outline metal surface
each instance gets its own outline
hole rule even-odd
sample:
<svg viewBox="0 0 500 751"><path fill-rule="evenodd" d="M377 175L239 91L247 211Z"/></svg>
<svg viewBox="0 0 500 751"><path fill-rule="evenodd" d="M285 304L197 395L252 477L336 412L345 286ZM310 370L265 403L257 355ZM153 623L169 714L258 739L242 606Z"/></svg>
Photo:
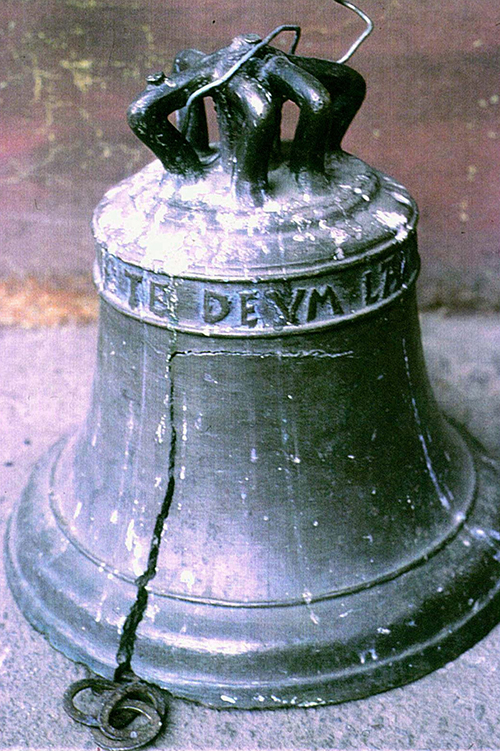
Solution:
<svg viewBox="0 0 500 751"><path fill-rule="evenodd" d="M337 63L345 63L350 59L360 46L368 37L373 32L374 25L371 19L363 12L359 8L345 0L335 0L336 2L353 11L366 23L366 28L343 56L337 60Z"/></svg>
<svg viewBox="0 0 500 751"><path fill-rule="evenodd" d="M296 30L295 26L281 26L263 40L252 33L236 37L228 47L208 55L196 50L185 50L174 61L174 73L168 77L161 73L149 78L147 88L129 108L128 119L132 129L160 160L169 175L180 177L177 186L202 179L215 157L209 143L203 97L213 95L221 135L220 148L214 153L221 158L223 169L232 175L232 184L237 197L260 207L272 190L268 178L270 168L284 162L279 139L282 105L285 100L292 100L300 109L300 117L287 161L287 169L295 178L304 192L328 195L332 182L337 182L326 157L332 153L339 154L342 138L363 100L365 92L365 81L355 70L337 63L287 54L268 45L266 41L282 29ZM178 109L181 133L169 122L168 116Z"/></svg>
<svg viewBox="0 0 500 751"><path fill-rule="evenodd" d="M417 678L469 647L498 620L500 562L489 537L500 524L499 470L470 439L441 416L429 387L422 353L414 287L418 269L415 204L403 187L340 149L341 138L365 94L361 76L340 64L292 56L264 45L213 91L223 141L210 146L201 97L185 108L191 94L230 71L258 41L246 35L212 56L188 50L177 58L172 76L157 75L128 112L131 126L160 159L109 191L94 213L97 253L95 277L101 298L100 336L92 401L85 425L54 447L37 468L11 523L8 555L11 586L26 616L61 650L108 678L129 671L180 696L218 707L309 706L361 697ZM278 144L280 108L287 97L302 107L293 144ZM181 108L180 132L167 122L169 112ZM486 540L484 547L470 549L470 536Z"/></svg>

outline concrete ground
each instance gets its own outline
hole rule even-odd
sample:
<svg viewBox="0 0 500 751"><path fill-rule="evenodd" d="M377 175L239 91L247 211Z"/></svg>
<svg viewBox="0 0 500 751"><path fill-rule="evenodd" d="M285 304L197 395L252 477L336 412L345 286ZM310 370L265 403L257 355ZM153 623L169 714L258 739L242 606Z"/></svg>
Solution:
<svg viewBox="0 0 500 751"><path fill-rule="evenodd" d="M168 727L152 747L170 749L337 749L500 749L500 626L479 644L446 667L410 685L368 699L330 707L268 711L211 710L179 700L173 700ZM36 459L72 424L81 420L86 411L94 362L96 331L94 326L34 330L0 328L0 522L3 527ZM61 701L63 693L70 683L85 675L85 670L52 649L26 622L12 600L1 571L0 576L0 747L12 749L96 749L88 731L65 716ZM423 316L424 341L429 368L438 399L448 414L464 423L492 454L500 455L500 317L446 318L433 313Z"/></svg>

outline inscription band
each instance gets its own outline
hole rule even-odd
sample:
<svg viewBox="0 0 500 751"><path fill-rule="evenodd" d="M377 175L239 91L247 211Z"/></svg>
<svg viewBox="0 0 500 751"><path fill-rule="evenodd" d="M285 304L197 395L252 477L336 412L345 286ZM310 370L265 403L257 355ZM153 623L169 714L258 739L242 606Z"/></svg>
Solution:
<svg viewBox="0 0 500 751"><path fill-rule="evenodd" d="M392 302L414 284L420 268L415 236L411 234L405 241L391 246L376 256L359 257L351 264L333 266L316 274L313 268L299 277L250 281L211 281L160 274L123 261L98 244L94 278L100 295L110 304L125 314L155 325L198 335L232 337L279 336L324 328L371 312Z"/></svg>

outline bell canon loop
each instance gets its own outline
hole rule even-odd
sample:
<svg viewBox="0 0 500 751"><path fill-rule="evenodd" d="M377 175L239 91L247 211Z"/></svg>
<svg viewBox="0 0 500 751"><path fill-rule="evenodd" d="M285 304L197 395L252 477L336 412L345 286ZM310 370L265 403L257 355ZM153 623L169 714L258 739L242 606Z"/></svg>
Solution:
<svg viewBox="0 0 500 751"><path fill-rule="evenodd" d="M9 525L8 578L22 611L56 648L108 679L123 668L182 697L217 707L310 706L362 697L413 680L448 661L473 644L500 619L500 488L498 467L461 428L448 422L436 405L425 370L415 297L418 268L415 203L403 186L341 149L341 141L365 94L364 79L347 65L284 52L250 33L211 55L190 49L177 56L171 75L155 74L127 113L131 127L157 159L106 193L93 215L96 245L95 281L101 298L99 341L92 400L85 424L61 440L37 466ZM280 141L281 110L286 99L301 109L293 141ZM214 100L221 142L209 142L204 98ZM177 110L177 129L167 118Z"/></svg>

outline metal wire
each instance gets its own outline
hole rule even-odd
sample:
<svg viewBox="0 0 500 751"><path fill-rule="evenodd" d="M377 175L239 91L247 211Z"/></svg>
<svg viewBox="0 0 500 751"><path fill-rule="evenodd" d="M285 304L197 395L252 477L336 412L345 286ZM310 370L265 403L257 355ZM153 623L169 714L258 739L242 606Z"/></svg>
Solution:
<svg viewBox="0 0 500 751"><path fill-rule="evenodd" d="M367 37L372 33L374 26L373 21L362 11L356 6L346 0L334 0L339 4L355 12L367 25L367 27L344 55L335 62L341 64L347 62L352 56Z"/></svg>
<svg viewBox="0 0 500 751"><path fill-rule="evenodd" d="M220 86L230 80L247 61L255 55L258 50L265 46L281 33L285 31L295 31L295 39L291 47L290 54L294 53L300 39L301 29L298 25L285 24L277 27L264 38L256 44L235 64L222 76L215 81L203 86L191 94L187 101L185 106L189 107L195 100L201 96L205 96L211 90Z"/></svg>
<svg viewBox="0 0 500 751"><path fill-rule="evenodd" d="M220 86L228 81L240 70L243 65L257 53L260 49L268 44L280 34L285 31L295 31L295 38L290 49L289 54L294 54L298 45L301 34L301 26L290 24L285 24L277 27L261 40L257 43L236 63L220 78L201 87L190 95L184 107L188 107L197 99L204 96L212 90ZM362 11L356 6L346 0L333 0L356 13L367 24L366 28L343 56L335 62L341 64L347 62L363 42L373 31L374 25L371 19Z"/></svg>

